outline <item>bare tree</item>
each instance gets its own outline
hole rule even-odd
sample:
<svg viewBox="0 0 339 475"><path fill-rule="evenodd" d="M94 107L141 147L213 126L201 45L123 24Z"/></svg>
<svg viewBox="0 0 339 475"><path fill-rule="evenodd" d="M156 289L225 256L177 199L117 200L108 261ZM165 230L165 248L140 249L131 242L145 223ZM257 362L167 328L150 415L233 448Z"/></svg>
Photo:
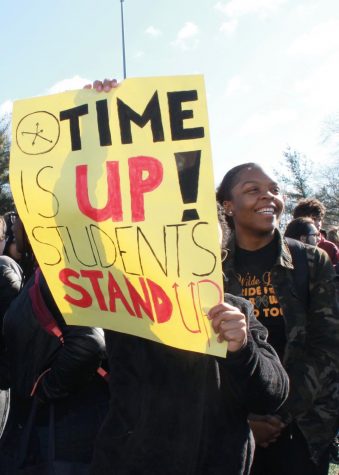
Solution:
<svg viewBox="0 0 339 475"><path fill-rule="evenodd" d="M285 215L282 220L282 227L285 227L286 223L292 219L293 210L297 202L302 198L315 195L315 191L311 185L310 180L313 169L313 163L304 155L288 146L283 152L283 157L280 169L275 171L275 173L286 197L285 208Z"/></svg>
<svg viewBox="0 0 339 475"><path fill-rule="evenodd" d="M325 184L321 187L316 196L326 207L326 213L325 217L324 222L325 227L333 225L339 225L339 162L337 165L333 165L324 172L325 178Z"/></svg>
<svg viewBox="0 0 339 475"><path fill-rule="evenodd" d="M339 155L339 113L328 116L324 122L322 127L321 136L323 144L329 145L332 148L334 157L338 159Z"/></svg>
<svg viewBox="0 0 339 475"><path fill-rule="evenodd" d="M12 196L10 191L9 182L9 159L10 141L8 133L9 125L9 120L6 120L6 118L0 118L0 214L3 214L8 211L13 210L14 205Z"/></svg>

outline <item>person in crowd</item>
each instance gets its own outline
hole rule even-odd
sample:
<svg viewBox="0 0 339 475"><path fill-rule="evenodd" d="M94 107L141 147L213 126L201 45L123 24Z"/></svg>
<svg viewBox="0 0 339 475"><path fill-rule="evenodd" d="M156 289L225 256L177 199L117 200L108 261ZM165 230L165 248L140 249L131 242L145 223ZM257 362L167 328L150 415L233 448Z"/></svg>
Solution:
<svg viewBox="0 0 339 475"><path fill-rule="evenodd" d="M331 228L328 233L328 240L335 244L339 250L339 226L335 226ZM336 274L337 289L337 294L339 299L339 260L335 266L334 265Z"/></svg>
<svg viewBox="0 0 339 475"><path fill-rule="evenodd" d="M17 216L16 211L11 211L4 214L4 219L6 223L6 239L5 246L3 250L3 255L7 255L13 259L17 262L20 263L21 256L17 249L12 228L13 223L14 223Z"/></svg>
<svg viewBox="0 0 339 475"><path fill-rule="evenodd" d="M287 237L292 238L307 244L315 246L317 245L319 237L319 232L315 226L314 222L313 222L312 218L307 218L301 217L292 220L287 226L284 234L286 238Z"/></svg>
<svg viewBox="0 0 339 475"><path fill-rule="evenodd" d="M109 361L111 398L109 411L97 439L91 475L189 475L205 475L212 474L245 475L249 473L253 447L247 419L249 411L263 413L270 407L279 407L286 396L288 385L287 377L274 350L266 341L267 331L254 317L252 306L243 299L225 293L224 302L210 309L208 316L220 342L228 341L227 359L177 349L135 336L105 330L106 347ZM98 90L109 90L118 84L105 79L104 83L96 81L93 86Z"/></svg>
<svg viewBox="0 0 339 475"><path fill-rule="evenodd" d="M304 198L299 201L294 209L293 214L293 218L305 217L309 217L313 219L315 225L319 232L322 228L322 224L326 211L325 206L318 199L312 198ZM320 232L320 238L318 243L318 247L325 250L329 256L334 266L339 262L339 250L336 245L324 238Z"/></svg>
<svg viewBox="0 0 339 475"><path fill-rule="evenodd" d="M20 267L14 260L9 257L4 255L0 255L0 329L1 327L0 336L0 360L2 357L2 353L4 350L4 343L2 334L3 318L6 311L9 305L19 292L22 284L22 272ZM9 391L0 389L0 438L2 434L7 420L10 397ZM0 247L5 238L5 228L6 226L4 218L0 217Z"/></svg>
<svg viewBox="0 0 339 475"><path fill-rule="evenodd" d="M257 443L252 475L328 475L328 448L337 428L338 404L339 318L335 292L333 268L327 254L315 246L303 246L297 254L293 245L288 246L278 230L279 220L284 208L284 201L278 184L256 163L246 163L228 170L217 191L217 200L223 206L226 218L233 231L226 247L226 258L223 263L226 290L235 295L242 295L254 304L256 318L267 327L269 334L268 340L277 351L290 378L290 392L287 400L279 411L271 414L268 410L266 418L251 414L251 426ZM302 286L306 293L301 296ZM305 273L303 266L307 257ZM292 261L292 248L295 257Z"/></svg>
<svg viewBox="0 0 339 475"><path fill-rule="evenodd" d="M322 227L319 231L322 237L326 240L327 238L327 231L323 228Z"/></svg>
<svg viewBox="0 0 339 475"><path fill-rule="evenodd" d="M334 226L330 228L328 232L328 240L335 244L339 249L339 226Z"/></svg>
<svg viewBox="0 0 339 475"><path fill-rule="evenodd" d="M96 372L105 358L105 347L103 331L99 329L67 325L56 305L42 274L38 272L33 253L29 256L28 240L20 218L17 218L13 226L16 243L20 252L27 260L25 274L28 281L8 309L4 317L3 334L0 363L0 389L11 389L11 406L7 424L0 445L0 475L14 475L23 466L40 474L38 466L48 460L51 406L54 408L55 432L54 448L56 461L61 461L70 474L85 474L91 461L94 441L98 430L108 409L108 383ZM60 333L50 334L40 318L37 302L44 316L51 314L54 327ZM29 420L34 407L36 418L29 435ZM29 442L25 450L22 450L26 436Z"/></svg>
<svg viewBox="0 0 339 475"><path fill-rule="evenodd" d="M7 227L6 222L3 216L0 215L0 255L2 255L6 244L6 235Z"/></svg>

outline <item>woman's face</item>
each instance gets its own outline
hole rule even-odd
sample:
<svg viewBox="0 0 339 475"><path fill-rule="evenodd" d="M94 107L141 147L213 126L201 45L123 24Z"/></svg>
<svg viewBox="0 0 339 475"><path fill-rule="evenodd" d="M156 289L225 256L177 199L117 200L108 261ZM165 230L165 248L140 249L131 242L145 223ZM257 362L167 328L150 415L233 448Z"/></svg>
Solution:
<svg viewBox="0 0 339 475"><path fill-rule="evenodd" d="M284 200L278 185L275 181L259 168L254 167L250 167L241 171L237 177L235 184L231 192L231 200L224 202L226 213L232 217L234 223L235 231L238 236L242 233L247 235L264 236L271 235L277 226L284 207Z"/></svg>

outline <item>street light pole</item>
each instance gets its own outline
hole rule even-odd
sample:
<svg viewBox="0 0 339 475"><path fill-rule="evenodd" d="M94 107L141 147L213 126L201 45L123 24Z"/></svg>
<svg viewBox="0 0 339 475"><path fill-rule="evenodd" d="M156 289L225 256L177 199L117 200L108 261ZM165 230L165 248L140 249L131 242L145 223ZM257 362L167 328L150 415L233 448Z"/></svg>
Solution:
<svg viewBox="0 0 339 475"><path fill-rule="evenodd" d="M121 22L122 40L122 45L123 63L123 74L125 80L126 78L126 66L125 47L125 42L124 27L124 23L123 4L124 0L120 0L121 6Z"/></svg>

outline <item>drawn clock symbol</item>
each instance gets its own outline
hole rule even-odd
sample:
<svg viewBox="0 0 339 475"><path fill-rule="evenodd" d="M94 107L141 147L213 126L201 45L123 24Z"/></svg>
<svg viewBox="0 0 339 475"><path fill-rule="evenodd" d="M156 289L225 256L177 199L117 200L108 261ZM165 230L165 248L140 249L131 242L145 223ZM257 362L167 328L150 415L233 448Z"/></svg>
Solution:
<svg viewBox="0 0 339 475"><path fill-rule="evenodd" d="M24 116L20 121L16 130L16 142L20 150L27 155L38 155L50 152L56 145L60 136L60 127L58 119L51 113L44 111L37 111Z"/></svg>

